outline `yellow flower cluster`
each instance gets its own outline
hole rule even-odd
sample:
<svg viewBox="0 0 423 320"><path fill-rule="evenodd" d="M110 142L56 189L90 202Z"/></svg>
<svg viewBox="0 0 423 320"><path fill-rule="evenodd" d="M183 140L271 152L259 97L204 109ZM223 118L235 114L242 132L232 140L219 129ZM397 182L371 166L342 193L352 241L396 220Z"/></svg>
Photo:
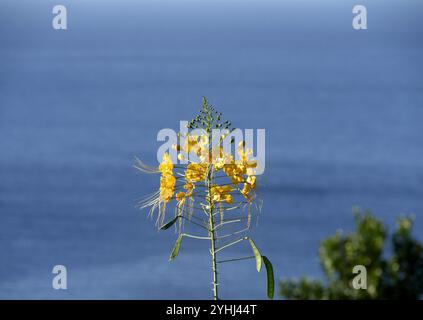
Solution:
<svg viewBox="0 0 423 320"><path fill-rule="evenodd" d="M195 187L196 186L192 183L188 182L184 185L184 189L188 191L184 192L180 192L176 194L176 199L179 205L181 206L185 203L185 199L188 197L191 197L193 194L193 190Z"/></svg>
<svg viewBox="0 0 423 320"><path fill-rule="evenodd" d="M181 151L187 154L194 154L198 156L201 162L205 163L209 161L208 150L208 135L187 135L183 146L179 145L174 145L172 146L176 151L181 152ZM179 152L178 157L179 160L186 160L183 154Z"/></svg>
<svg viewBox="0 0 423 320"><path fill-rule="evenodd" d="M211 188L211 200L217 202L221 202L225 201L226 203L231 204L233 201L232 195L230 194L233 190L234 189L230 186L225 186L213 185Z"/></svg>
<svg viewBox="0 0 423 320"><path fill-rule="evenodd" d="M208 165L207 163L190 163L187 167L187 168L185 172L185 179L189 182L193 183L194 182L204 181L206 176L206 173Z"/></svg>
<svg viewBox="0 0 423 320"><path fill-rule="evenodd" d="M252 154L252 149L244 150L245 142L241 142L238 146L237 150L240 160L234 160L232 156L225 154L217 161L215 167L217 170L222 169L231 180L231 182L235 185L242 183L244 183L243 190L242 188L241 193L250 203L253 198L253 193L256 188L256 177L254 174L254 168L256 168L257 164L256 160L250 161L249 158Z"/></svg>
<svg viewBox="0 0 423 320"><path fill-rule="evenodd" d="M168 153L165 153L163 157L162 163L160 164L159 169L161 173L160 184L160 197L163 202L169 202L173 196L175 188L176 179L173 175L173 164L171 159Z"/></svg>
<svg viewBox="0 0 423 320"><path fill-rule="evenodd" d="M248 201L251 202L252 200L252 194L251 194L256 188L256 177L253 175L249 175L246 180L244 184L244 186L241 192Z"/></svg>
<svg viewBox="0 0 423 320"><path fill-rule="evenodd" d="M211 201L218 202L225 202L229 204L233 203L233 197L231 193L236 190L250 202L253 200L256 187L256 178L254 169L257 165L256 160L248 160L252 154L252 150L249 149L245 150L245 143L241 142L238 146L237 151L239 156L239 160L235 160L233 156L223 152L223 148L219 146L220 147L212 152L214 158L212 162L209 153L209 140L207 135L186 135L184 146L175 145L173 146L178 152L184 152L188 154L192 152L198 156L200 162L195 162L191 161L187 166L183 176L186 182L183 187L186 191L178 192L175 197L179 205L182 205L187 197L192 197L195 184L206 180L207 171L210 165L213 165L214 172L223 171L230 180L232 185L220 186L214 183L211 189ZM162 202L167 202L171 200L175 191L175 185L176 179L173 175L173 169L174 167L169 155L166 153L159 167L161 174L160 195ZM181 153L178 153L178 160L183 157ZM238 188L239 183L244 185Z"/></svg>

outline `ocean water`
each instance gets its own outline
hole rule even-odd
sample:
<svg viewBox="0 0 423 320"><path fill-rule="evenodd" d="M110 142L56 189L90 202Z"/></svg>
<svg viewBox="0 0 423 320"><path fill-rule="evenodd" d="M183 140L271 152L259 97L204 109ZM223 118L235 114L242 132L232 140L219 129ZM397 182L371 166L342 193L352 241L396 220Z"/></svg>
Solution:
<svg viewBox="0 0 423 320"><path fill-rule="evenodd" d="M138 198L158 188L158 178L140 174L132 166L135 155L150 164L156 164L157 133L162 127L178 129L180 120L189 120L199 108L203 94L238 128L266 128L266 172L259 180L259 190L264 201L262 214L252 233L259 248L272 260L277 278L305 275L322 278L317 253L319 242L339 229L348 231L353 229L352 206L368 207L393 230L398 214L416 214L414 235L423 241L423 61L423 4L419 1L360 1L368 7L368 31L355 31L351 26L353 1L324 1L318 4L304 0L279 3L268 1L199 2L131 1L107 2L61 1L68 9L68 31L54 31L51 26L53 1L1 1L0 11L0 298L47 299L147 299L202 299L211 297L210 261L205 244L186 241L177 260L169 264L168 257L176 237L173 232L157 232L145 212L134 208ZM265 298L265 275L256 273L253 261L221 265L221 298ZM68 290L52 290L53 265L64 264L68 271ZM246 245L234 248L234 256L250 250Z"/></svg>

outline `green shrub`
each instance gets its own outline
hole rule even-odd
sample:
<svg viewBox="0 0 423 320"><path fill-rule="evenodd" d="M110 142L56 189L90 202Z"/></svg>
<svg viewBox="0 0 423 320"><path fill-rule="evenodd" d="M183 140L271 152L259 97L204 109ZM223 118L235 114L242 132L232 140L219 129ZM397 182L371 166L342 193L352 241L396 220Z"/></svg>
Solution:
<svg viewBox="0 0 423 320"><path fill-rule="evenodd" d="M385 225L368 211L362 213L355 209L355 215L356 231L345 235L341 231L329 237L322 242L319 251L321 265L326 279L324 281L314 280L304 277L297 280L293 279L284 279L280 281L280 296L290 299L417 299L423 294L423 246L412 235L413 220L408 217L401 217L397 219L397 227L390 239L390 248L386 247L387 233ZM367 273L367 289L353 289L352 280L356 275L352 271L355 265L362 265L366 267ZM390 258L386 253L386 248L390 253Z"/></svg>

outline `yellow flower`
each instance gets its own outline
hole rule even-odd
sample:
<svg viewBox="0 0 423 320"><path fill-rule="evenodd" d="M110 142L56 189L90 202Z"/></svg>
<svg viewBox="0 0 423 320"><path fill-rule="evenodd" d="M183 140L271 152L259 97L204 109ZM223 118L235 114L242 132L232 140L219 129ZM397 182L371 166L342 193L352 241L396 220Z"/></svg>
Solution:
<svg viewBox="0 0 423 320"><path fill-rule="evenodd" d="M202 181L205 179L206 175L207 165L205 164L192 163L188 165L185 173L185 177L188 182L195 182Z"/></svg>
<svg viewBox="0 0 423 320"><path fill-rule="evenodd" d="M248 202L251 202L253 198L254 194L254 191L250 196L250 192L255 190L256 188L256 176L252 175L249 175L245 181L243 189L241 190L241 194L246 198Z"/></svg>
<svg viewBox="0 0 423 320"><path fill-rule="evenodd" d="M228 194L227 193L224 197L225 202L229 204L232 204L233 200L232 195Z"/></svg>
<svg viewBox="0 0 423 320"><path fill-rule="evenodd" d="M198 148L198 135L187 135L186 140L185 138L184 150L185 152L190 153L191 151L196 152Z"/></svg>
<svg viewBox="0 0 423 320"><path fill-rule="evenodd" d="M176 194L176 199L179 203L180 202L185 199L186 194L184 192L180 192Z"/></svg>
<svg viewBox="0 0 423 320"><path fill-rule="evenodd" d="M224 172L230 177L232 183L234 184L238 184L244 182L244 180L243 176L246 172L246 169L244 165L235 163L236 164L228 164L223 167Z"/></svg>
<svg viewBox="0 0 423 320"><path fill-rule="evenodd" d="M218 150L214 150L213 156L215 157L214 162L214 167L216 171L217 171L223 168L225 165L234 163L233 156L229 154L225 153L223 153L222 149ZM219 155L218 157L216 156Z"/></svg>
<svg viewBox="0 0 423 320"><path fill-rule="evenodd" d="M193 183L188 182L183 186L186 191L187 189L186 196L192 196L193 188L194 190L195 186Z"/></svg>
<svg viewBox="0 0 423 320"><path fill-rule="evenodd" d="M245 149L245 142L243 141L238 144L237 152L239 156L240 160L241 163L247 168L253 168L257 167L257 161L255 160L249 160L249 157L252 156L253 152L253 150L251 149Z"/></svg>
<svg viewBox="0 0 423 320"><path fill-rule="evenodd" d="M221 202L225 201L226 203L231 204L233 200L232 195L230 194L233 190L231 186L225 186L213 185L211 188L211 196L213 201L217 202Z"/></svg>
<svg viewBox="0 0 423 320"><path fill-rule="evenodd" d="M248 183L250 185L251 189L256 189L256 176L252 175L249 175L247 178L246 183Z"/></svg>
<svg viewBox="0 0 423 320"><path fill-rule="evenodd" d="M176 179L173 175L173 164L170 157L168 153L164 153L162 163L160 164L159 169L162 174L160 180L160 197L163 202L169 202L173 195L175 187Z"/></svg>
<svg viewBox="0 0 423 320"><path fill-rule="evenodd" d="M176 179L175 178L172 174L167 173L163 173L160 180L160 197L163 202L168 202L170 201L172 197L174 192Z"/></svg>
<svg viewBox="0 0 423 320"><path fill-rule="evenodd" d="M173 164L169 154L167 153L166 152L163 156L162 162L159 167L159 170L163 173L168 172L172 172L173 168Z"/></svg>

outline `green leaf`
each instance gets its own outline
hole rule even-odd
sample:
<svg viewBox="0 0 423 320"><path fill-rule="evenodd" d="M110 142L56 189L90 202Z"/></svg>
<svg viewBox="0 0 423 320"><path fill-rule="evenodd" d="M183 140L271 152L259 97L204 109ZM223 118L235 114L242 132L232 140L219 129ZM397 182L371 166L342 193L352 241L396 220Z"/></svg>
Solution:
<svg viewBox="0 0 423 320"><path fill-rule="evenodd" d="M176 241L176 242L169 258L169 261L171 261L175 258L176 258L179 252L181 245L183 235L181 233Z"/></svg>
<svg viewBox="0 0 423 320"><path fill-rule="evenodd" d="M253 250L256 262L256 266L257 272L260 272L262 264L262 257L259 251L254 242L251 238L248 238L249 241L251 245L252 249Z"/></svg>
<svg viewBox="0 0 423 320"><path fill-rule="evenodd" d="M274 295L274 278L273 267L271 263L267 257L266 256L262 256L263 261L266 269L267 279L267 295L269 299L273 299Z"/></svg>
<svg viewBox="0 0 423 320"><path fill-rule="evenodd" d="M177 221L180 216L179 215L177 216L163 225L158 229L162 230L165 230L169 228Z"/></svg>

